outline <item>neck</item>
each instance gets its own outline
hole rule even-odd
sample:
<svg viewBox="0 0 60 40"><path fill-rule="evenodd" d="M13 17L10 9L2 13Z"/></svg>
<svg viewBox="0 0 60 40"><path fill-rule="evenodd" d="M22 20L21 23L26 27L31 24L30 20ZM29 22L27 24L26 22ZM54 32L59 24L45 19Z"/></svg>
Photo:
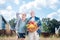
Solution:
<svg viewBox="0 0 60 40"><path fill-rule="evenodd" d="M35 16L32 16L33 19Z"/></svg>
<svg viewBox="0 0 60 40"><path fill-rule="evenodd" d="M22 21L25 21L26 18L22 18Z"/></svg>

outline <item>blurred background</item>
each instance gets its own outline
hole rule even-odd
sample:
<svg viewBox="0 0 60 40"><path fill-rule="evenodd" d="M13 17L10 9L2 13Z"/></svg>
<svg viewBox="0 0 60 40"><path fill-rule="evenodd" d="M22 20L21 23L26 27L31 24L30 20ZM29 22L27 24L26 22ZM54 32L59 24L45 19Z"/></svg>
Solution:
<svg viewBox="0 0 60 40"><path fill-rule="evenodd" d="M42 24L40 30L41 28L41 36L46 37L51 37L55 36L56 37L60 37L60 0L0 0L0 36L3 35L9 36L16 35L15 31L15 27L17 18L16 19L16 14L19 13L25 12L27 14L27 18L31 17L30 16L30 11L33 10L34 10L36 16L40 18ZM51 40L52 40L52 39L51 38ZM58 38L58 40L59 40L59 39Z"/></svg>

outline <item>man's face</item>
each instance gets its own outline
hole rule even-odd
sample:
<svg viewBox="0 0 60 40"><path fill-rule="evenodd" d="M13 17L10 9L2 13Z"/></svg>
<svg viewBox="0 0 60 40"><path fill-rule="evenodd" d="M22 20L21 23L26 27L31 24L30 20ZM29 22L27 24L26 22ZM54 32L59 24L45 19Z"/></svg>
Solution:
<svg viewBox="0 0 60 40"><path fill-rule="evenodd" d="M34 17L35 15L34 11L31 11L31 17Z"/></svg>

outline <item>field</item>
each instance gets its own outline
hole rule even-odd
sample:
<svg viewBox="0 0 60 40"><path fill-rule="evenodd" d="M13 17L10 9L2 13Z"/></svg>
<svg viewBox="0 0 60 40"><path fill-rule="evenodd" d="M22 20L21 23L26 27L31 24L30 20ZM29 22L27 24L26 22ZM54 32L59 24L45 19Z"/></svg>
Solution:
<svg viewBox="0 0 60 40"><path fill-rule="evenodd" d="M2 36L1 35L0 40L17 40L17 36ZM45 37L40 37L40 40L60 40L60 38L55 37L51 37L43 38ZM28 37L26 37L26 40L28 40Z"/></svg>

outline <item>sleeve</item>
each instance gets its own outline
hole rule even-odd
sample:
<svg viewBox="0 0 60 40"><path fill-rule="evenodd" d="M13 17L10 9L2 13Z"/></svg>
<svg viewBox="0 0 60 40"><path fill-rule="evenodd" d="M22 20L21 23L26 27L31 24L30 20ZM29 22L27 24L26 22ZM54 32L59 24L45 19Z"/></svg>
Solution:
<svg viewBox="0 0 60 40"><path fill-rule="evenodd" d="M20 19L18 19L16 23L16 27L15 28L17 34L18 30Z"/></svg>
<svg viewBox="0 0 60 40"><path fill-rule="evenodd" d="M27 25L30 20L30 18L27 18L27 19L26 23Z"/></svg>
<svg viewBox="0 0 60 40"><path fill-rule="evenodd" d="M41 22L39 18L37 25L38 25L39 28L41 26Z"/></svg>

